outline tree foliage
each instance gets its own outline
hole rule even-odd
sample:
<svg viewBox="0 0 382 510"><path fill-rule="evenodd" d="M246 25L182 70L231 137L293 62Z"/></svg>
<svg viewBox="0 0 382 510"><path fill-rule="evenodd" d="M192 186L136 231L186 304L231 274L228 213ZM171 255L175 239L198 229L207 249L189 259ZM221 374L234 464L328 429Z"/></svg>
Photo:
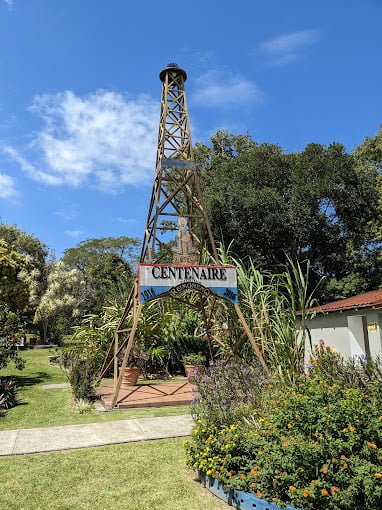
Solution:
<svg viewBox="0 0 382 510"><path fill-rule="evenodd" d="M47 250L45 245L36 237L21 231L16 225L8 225L0 223L0 238L2 254L1 270L6 272L10 270L9 262L12 258L15 264L17 258L17 268L14 266L15 273L7 279L2 279L0 292L8 295L8 304L12 310L24 310L26 314L27 319L32 320L35 309L45 289L46 283L46 264ZM4 260L8 257L8 263Z"/></svg>
<svg viewBox="0 0 382 510"><path fill-rule="evenodd" d="M48 341L48 333L59 336L70 330L73 318L78 317L81 300L81 295L82 283L79 271L75 269L71 269L66 266L64 262L58 261L52 268L48 277L47 288L40 301L35 311L34 322L39 325L42 331L44 341Z"/></svg>
<svg viewBox="0 0 382 510"><path fill-rule="evenodd" d="M358 156L346 152L342 145L334 143L326 147L318 144L310 144L301 152L287 154L279 146L272 144L259 144L247 135L234 135L219 130L211 139L212 146L197 145L195 152L199 164L204 192L215 238L220 239L227 245L231 243L235 255L242 260L252 258L258 268L277 272L289 257L293 260L309 259L316 281L324 275L328 278L320 293L323 299L340 298L350 294L377 287L381 280L381 265L378 258L379 248L376 225L379 212L376 168L370 165L360 165Z"/></svg>
<svg viewBox="0 0 382 510"><path fill-rule="evenodd" d="M132 280L136 261L136 251L139 244L139 239L123 236L118 238L109 238L92 239L79 243L76 247L66 250L64 254L63 261L69 268L75 269L79 272L84 283L82 291L81 313L83 315L91 313L99 314L106 303L105 298L118 283L122 277L126 277Z"/></svg>

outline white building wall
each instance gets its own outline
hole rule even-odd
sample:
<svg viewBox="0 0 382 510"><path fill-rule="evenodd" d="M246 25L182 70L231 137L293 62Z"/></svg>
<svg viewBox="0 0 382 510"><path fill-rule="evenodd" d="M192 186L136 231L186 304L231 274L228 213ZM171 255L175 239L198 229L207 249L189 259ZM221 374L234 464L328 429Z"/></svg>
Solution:
<svg viewBox="0 0 382 510"><path fill-rule="evenodd" d="M362 316L366 316L370 353L374 357L382 354L382 313L376 310L369 308L337 312L321 313L311 320L309 324L313 346L323 340L325 344L334 348L344 356L350 356L366 354L366 348L364 334L364 328L362 322ZM307 348L307 355L309 356L311 348Z"/></svg>

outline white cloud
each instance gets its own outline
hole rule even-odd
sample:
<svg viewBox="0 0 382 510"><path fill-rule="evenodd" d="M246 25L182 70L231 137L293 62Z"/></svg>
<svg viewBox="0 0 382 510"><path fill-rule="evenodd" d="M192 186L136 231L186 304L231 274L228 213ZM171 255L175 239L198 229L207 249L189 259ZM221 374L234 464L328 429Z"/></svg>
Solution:
<svg viewBox="0 0 382 510"><path fill-rule="evenodd" d="M83 231L79 230L66 230L65 233L68 237L75 238L77 238L81 236L82 233L83 235Z"/></svg>
<svg viewBox="0 0 382 510"><path fill-rule="evenodd" d="M90 185L105 191L115 192L125 185L132 185L150 182L154 171L157 128L159 114L157 102L150 97L142 95L134 99L115 92L99 90L84 97L80 97L69 91L52 95L44 94L35 98L30 110L42 120L42 129L33 136L31 144L22 151L10 146L4 147L5 152L32 178L48 185L68 185L74 187Z"/></svg>
<svg viewBox="0 0 382 510"><path fill-rule="evenodd" d="M117 217L116 220L121 223L126 224L133 224L137 223L137 219L133 218L129 218Z"/></svg>
<svg viewBox="0 0 382 510"><path fill-rule="evenodd" d="M236 108L261 102L263 98L263 94L256 84L248 80L239 74L229 73L225 73L216 70L212 70L198 78L196 82L197 86L196 91L192 96L192 101L196 104L206 107L219 108Z"/></svg>
<svg viewBox="0 0 382 510"><path fill-rule="evenodd" d="M6 174L0 173L0 198L5 199L13 199L17 197L18 195L15 185L15 180L10 176Z"/></svg>
<svg viewBox="0 0 382 510"><path fill-rule="evenodd" d="M270 60L275 65L285 65L297 59L302 53L305 48L319 40L320 36L319 32L316 30L304 30L280 35L260 44L260 49Z"/></svg>
<svg viewBox="0 0 382 510"><path fill-rule="evenodd" d="M79 212L78 207L76 204L72 203L67 203L65 206L55 211L54 212L53 214L65 220L69 221L74 219L78 216Z"/></svg>
<svg viewBox="0 0 382 510"><path fill-rule="evenodd" d="M12 8L14 4L14 1L12 0L3 0L6 5L10 8Z"/></svg>

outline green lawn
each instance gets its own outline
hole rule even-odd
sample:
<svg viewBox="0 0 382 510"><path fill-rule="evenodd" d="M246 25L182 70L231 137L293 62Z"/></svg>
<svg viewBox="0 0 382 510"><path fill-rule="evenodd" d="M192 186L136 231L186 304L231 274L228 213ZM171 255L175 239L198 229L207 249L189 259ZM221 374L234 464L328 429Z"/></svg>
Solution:
<svg viewBox="0 0 382 510"><path fill-rule="evenodd" d="M65 374L60 368L49 365L48 356L55 353L45 350L28 350L21 353L26 362L25 370L19 371L12 366L0 371L0 377L9 376L17 382L21 404L10 410L4 417L0 417L0 430L75 424L145 417L187 414L189 410L188 406L139 409L134 409L123 411L114 411L103 413L98 413L94 410L84 414L79 414L75 407L70 389L43 390L41 385L67 382Z"/></svg>
<svg viewBox="0 0 382 510"><path fill-rule="evenodd" d="M185 467L182 440L177 439L133 443L54 453L17 456L0 458L0 507L9 510L110 510L198 510L206 508L210 510L223 510L232 508L213 496L197 482L194 473Z"/></svg>

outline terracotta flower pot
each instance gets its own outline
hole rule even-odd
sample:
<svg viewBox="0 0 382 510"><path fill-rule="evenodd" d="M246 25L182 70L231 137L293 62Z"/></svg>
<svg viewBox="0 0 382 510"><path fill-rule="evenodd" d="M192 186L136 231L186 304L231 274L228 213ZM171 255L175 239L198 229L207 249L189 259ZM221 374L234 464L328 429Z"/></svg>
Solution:
<svg viewBox="0 0 382 510"><path fill-rule="evenodd" d="M195 375L203 374L205 371L205 367L202 365L184 365L186 376L188 380L188 382L193 383L195 382Z"/></svg>
<svg viewBox="0 0 382 510"><path fill-rule="evenodd" d="M121 387L124 388L124 387L133 386L137 384L138 379L141 374L141 368L136 367L133 367L129 368L125 368L123 375Z"/></svg>

